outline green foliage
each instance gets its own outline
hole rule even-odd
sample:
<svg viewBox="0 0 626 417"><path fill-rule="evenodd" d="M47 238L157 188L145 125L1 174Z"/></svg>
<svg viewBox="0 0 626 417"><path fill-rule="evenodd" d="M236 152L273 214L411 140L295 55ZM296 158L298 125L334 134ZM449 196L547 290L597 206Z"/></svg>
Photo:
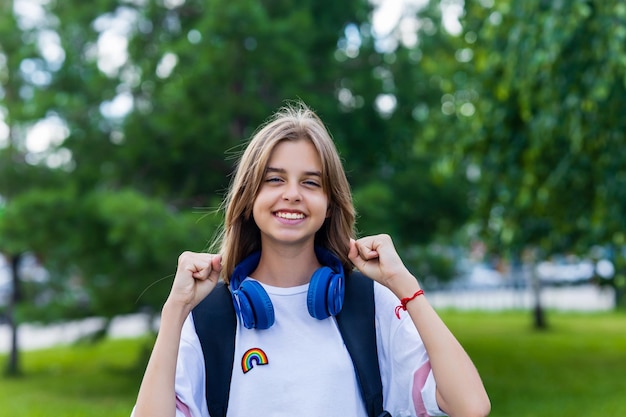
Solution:
<svg viewBox="0 0 626 417"><path fill-rule="evenodd" d="M402 250L401 254L406 265L419 280L421 285L426 289L439 287L443 284L451 281L458 276L458 254L448 246L443 245L435 242L427 245L415 246L411 246Z"/></svg>
<svg viewBox="0 0 626 417"><path fill-rule="evenodd" d="M214 205L228 184L228 176L232 169L232 160L225 160L225 155L239 149L242 144L265 119L287 99L300 98L324 114L337 112L334 97L336 77L342 65L334 58L337 42L346 24L364 18L367 3L362 1L335 2L327 1L236 2L218 0L210 2L187 2L180 7L168 9L153 1L141 10L140 30L133 34L129 47L130 58L126 66L130 70L139 72L140 78L130 89L138 108L124 121L124 139L114 160L120 177L136 186L180 204ZM172 67L165 71L163 62L171 62Z"/></svg>
<svg viewBox="0 0 626 417"><path fill-rule="evenodd" d="M415 158L405 166L389 168L391 172L385 179L371 181L355 190L354 196L355 204L359 213L359 229L363 234L382 233L391 234L400 245L423 244L430 242L437 233L452 234L458 224L462 224L469 215L467 208L461 203L467 192L466 184L461 179L453 178L440 180L432 175L430 171L429 160Z"/></svg>
<svg viewBox="0 0 626 417"><path fill-rule="evenodd" d="M358 197L361 230L391 232L402 247L428 242L435 232L448 233L465 219L463 182L431 174L433 156L413 144L416 126L412 111L405 107L391 115L381 115L374 102L381 93L397 94L407 104L409 91L429 96L429 102L437 102L437 89L421 82L413 89L403 87L420 78L403 78L416 64L403 49L397 61L377 49L368 23L371 5L365 0L249 1L188 1L176 6L159 1L135 2L103 0L92 2L68 1L42 3L42 19L30 26L8 6L0 19L1 49L0 79L4 94L0 98L4 121L11 131L8 146L0 150L0 194L6 202L6 214L0 222L0 250L9 253L34 252L50 273L45 283L25 283L26 304L20 308L21 317L51 320L90 314L108 316L147 307L158 309L166 296L179 252L206 249L220 218L189 213L195 206L206 212L219 205L233 167L233 158L256 127L287 99L301 98L321 115L335 137ZM44 116L56 117L67 126L67 137L41 153L34 153L25 145L29 126ZM103 41L113 32L127 38L127 59L116 63L102 56ZM109 112L117 96L132 99L132 110L123 116ZM62 53L53 59L41 49L41 36L48 34ZM372 197L371 190L384 183L388 192L384 202ZM393 72L402 85L394 86L387 75ZM25 58L37 63L34 70L24 63ZM64 155L55 165L54 156Z"/></svg>
<svg viewBox="0 0 626 417"><path fill-rule="evenodd" d="M168 292L178 256L184 250L202 251L217 228L217 216L173 211L159 200L149 198L131 189L115 191L98 190L80 197L73 188L50 190L31 190L15 198L8 207L0 225L0 233L6 240L6 249L16 252L31 251L42 255L42 260L50 272L50 281L39 291L35 290L43 285L30 286L30 302L25 311L32 312L27 317L43 320L54 320L82 314L95 314L110 317L116 314L135 311L144 305L158 311Z"/></svg>
<svg viewBox="0 0 626 417"><path fill-rule="evenodd" d="M626 97L626 42L625 6L622 1L572 1L568 2L500 2L488 8L480 2L468 2L464 23L464 47L473 54L472 60L462 66L468 74L467 83L457 83L457 87L474 90L476 99L469 101L476 107L476 116L463 125L457 155L459 161L479 167L481 173L476 208L484 222L486 231L500 244L508 246L541 245L547 253L565 250L584 250L592 244L623 244L624 219L622 215L626 208L624 157L624 119L619 111Z"/></svg>
<svg viewBox="0 0 626 417"><path fill-rule="evenodd" d="M430 285L451 281L457 274L455 254L449 253L433 243L436 236L441 236L440 240L449 243L455 240L457 228L469 218L470 214L467 206L464 202L469 191L467 182L458 177L437 177L433 172L431 159L423 158L407 158L408 162L404 165L389 168L390 172L384 180L373 180L355 190L354 199L358 215L357 223L360 235L384 233L391 235L404 261L423 284Z"/></svg>
<svg viewBox="0 0 626 417"><path fill-rule="evenodd" d="M65 249L69 242L70 250L79 244L65 241L67 233L77 224L78 212L79 207L74 204L77 199L76 192L70 188L62 189L33 189L22 193L11 201L0 224L0 234L3 238L3 249L11 253L18 253L30 250L40 253L49 253L52 258L66 259L69 255ZM54 244L54 242L65 243L61 244ZM77 239L78 235L72 238Z"/></svg>
<svg viewBox="0 0 626 417"><path fill-rule="evenodd" d="M88 3L71 0L42 3L46 16L36 25L27 25L14 14L11 1L0 4L0 113L9 130L7 143L0 151L0 192L7 211L0 223L0 250L10 253L31 250L51 272L48 288L27 284L30 300L48 299L49 317L95 313L109 315L143 307L158 308L167 293L179 251L205 249L220 218L189 213L196 206L205 212L219 205L233 167L234 157L261 122L287 99L302 98L325 119L341 153L354 190L360 234L390 233L412 268L424 277L451 275L451 257L431 242L450 240L471 214L493 251L518 254L526 246L541 247L544 254L562 251L583 251L595 244L613 248L617 273L612 285L624 289L624 264L626 186L623 107L626 94L626 8L622 1L516 2L465 1L461 34L450 34L444 29L441 2L432 1L413 16L403 15L403 29L416 17L416 43L404 42L398 28L391 36L398 45L382 50L370 27L371 3L364 0L196 1L181 2L100 0ZM45 117L56 117L67 125L67 139L38 154L25 145L29 126ZM127 59L116 65L98 55L107 31L116 30L128 40ZM41 46L41 34L57 38L62 57L54 59ZM106 113L117 96L133 101L129 114ZM395 103L388 112L376 104L382 95ZM53 155L66 155L65 162L55 165Z"/></svg>

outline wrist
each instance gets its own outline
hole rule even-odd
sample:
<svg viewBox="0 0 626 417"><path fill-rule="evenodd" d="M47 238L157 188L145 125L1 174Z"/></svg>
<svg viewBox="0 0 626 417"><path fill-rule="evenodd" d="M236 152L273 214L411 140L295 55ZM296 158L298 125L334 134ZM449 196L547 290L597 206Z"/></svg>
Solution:
<svg viewBox="0 0 626 417"><path fill-rule="evenodd" d="M387 286L396 296L400 300L406 297L412 296L415 292L420 290L421 288L417 279L408 270L404 273L398 275L387 281Z"/></svg>
<svg viewBox="0 0 626 417"><path fill-rule="evenodd" d="M412 301L421 296L424 295L424 291L422 289L418 289L413 295L406 297L405 297L400 300L400 304L395 308L395 315L396 315L399 320L400 318L400 311L402 310L407 311L407 304Z"/></svg>
<svg viewBox="0 0 626 417"><path fill-rule="evenodd" d="M414 300L421 295L424 295L424 290L420 289L414 292L412 296L408 297L404 297L401 301L400 299L400 305L396 306L396 316L399 320L400 318L400 310L402 310L406 311L406 305L410 302Z"/></svg>
<svg viewBox="0 0 626 417"><path fill-rule="evenodd" d="M170 298L168 298L164 304L162 309L161 316L161 321L164 321L172 323L182 324L190 313L191 311L187 304L178 302Z"/></svg>

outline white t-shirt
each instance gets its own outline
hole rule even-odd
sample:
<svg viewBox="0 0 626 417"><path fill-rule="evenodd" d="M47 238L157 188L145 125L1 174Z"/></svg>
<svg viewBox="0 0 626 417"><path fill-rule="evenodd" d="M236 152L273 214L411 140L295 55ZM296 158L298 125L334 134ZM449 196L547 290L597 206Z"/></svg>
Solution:
<svg viewBox="0 0 626 417"><path fill-rule="evenodd" d="M227 415L241 417L253 416L270 417L290 416L309 417L367 417L352 362L334 318L319 320L310 316L306 307L308 285L289 288L274 287L262 284L270 297L275 311L275 324L267 330L246 329L238 322L236 334L234 362ZM418 417L444 415L437 405L435 393L436 387L426 352L420 337L407 313L403 312L399 321L393 311L399 301L387 288L375 282L376 323L378 354L383 386L384 408L395 417L413 416ZM176 374L177 417L209 417L205 394L205 368L201 346L190 314L183 327Z"/></svg>

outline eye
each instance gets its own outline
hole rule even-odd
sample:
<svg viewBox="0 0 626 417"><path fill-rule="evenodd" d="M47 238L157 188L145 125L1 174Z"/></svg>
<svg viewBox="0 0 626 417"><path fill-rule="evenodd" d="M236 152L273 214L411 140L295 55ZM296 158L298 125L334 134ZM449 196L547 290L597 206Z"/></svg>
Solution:
<svg viewBox="0 0 626 417"><path fill-rule="evenodd" d="M305 185L315 187L321 187L321 185L317 181L308 179L310 180L305 180L304 183Z"/></svg>
<svg viewBox="0 0 626 417"><path fill-rule="evenodd" d="M265 182L270 183L282 182L281 181L283 180L279 177L270 177L266 178Z"/></svg>

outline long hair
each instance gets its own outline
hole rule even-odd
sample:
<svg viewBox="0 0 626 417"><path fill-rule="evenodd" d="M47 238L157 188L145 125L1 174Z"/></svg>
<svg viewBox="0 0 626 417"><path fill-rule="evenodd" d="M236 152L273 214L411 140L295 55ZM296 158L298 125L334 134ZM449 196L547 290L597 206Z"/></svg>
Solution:
<svg viewBox="0 0 626 417"><path fill-rule="evenodd" d="M315 244L330 250L340 259L346 272L352 270L352 265L347 255L349 250L349 239L355 236L354 228L355 214L350 188L338 152L330 135L321 119L303 103L299 102L279 109L253 136L238 162L228 192L222 205L225 214L224 223L213 247L218 247L222 257L222 277L228 285L235 266L252 252L262 249L260 231L252 216L253 204L259 192L272 151L280 141L310 140L320 156L322 167L322 187L328 198L329 204L329 215L315 236Z"/></svg>

